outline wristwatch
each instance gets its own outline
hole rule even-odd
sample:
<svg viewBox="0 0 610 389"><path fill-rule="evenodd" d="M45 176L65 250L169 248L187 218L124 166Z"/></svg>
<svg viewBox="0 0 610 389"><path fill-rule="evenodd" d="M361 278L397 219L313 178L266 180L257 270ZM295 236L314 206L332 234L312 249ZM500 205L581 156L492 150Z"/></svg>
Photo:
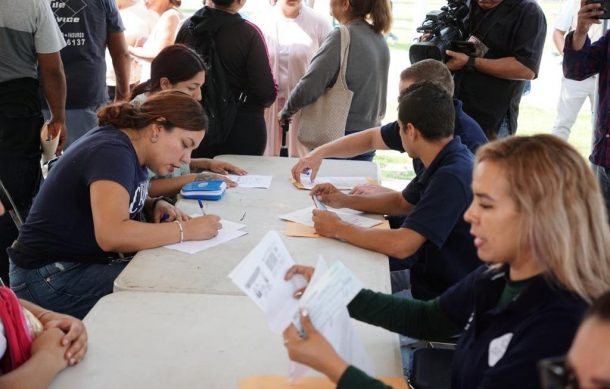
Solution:
<svg viewBox="0 0 610 389"><path fill-rule="evenodd" d="M476 71L475 62L476 57L472 56L469 56L469 58L465 66L464 67L465 70L469 72L473 72Z"/></svg>

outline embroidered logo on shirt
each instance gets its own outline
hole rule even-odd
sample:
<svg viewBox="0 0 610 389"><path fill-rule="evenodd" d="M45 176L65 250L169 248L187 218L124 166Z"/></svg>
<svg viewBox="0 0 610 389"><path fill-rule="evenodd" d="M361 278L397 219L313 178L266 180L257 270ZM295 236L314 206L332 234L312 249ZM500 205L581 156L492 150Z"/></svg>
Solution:
<svg viewBox="0 0 610 389"><path fill-rule="evenodd" d="M497 363L505 354L509 344L513 336L513 333L508 333L492 340L489 345L488 358L488 363L490 367L494 367Z"/></svg>

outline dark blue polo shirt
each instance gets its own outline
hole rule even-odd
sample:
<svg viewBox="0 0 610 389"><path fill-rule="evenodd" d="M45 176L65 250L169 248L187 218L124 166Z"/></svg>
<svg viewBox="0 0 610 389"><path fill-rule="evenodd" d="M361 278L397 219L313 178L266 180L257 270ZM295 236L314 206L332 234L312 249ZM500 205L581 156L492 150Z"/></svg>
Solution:
<svg viewBox="0 0 610 389"><path fill-rule="evenodd" d="M482 266L440 297L440 307L447 317L457 325L466 327L459 341L453 361L452 389L489 388L538 388L539 384L536 367L539 360L548 357L564 355L568 350L587 306L583 299L557 285L551 285L543 274L532 278L520 293L506 306L498 308L498 301L507 282L507 267L493 272L486 267Z"/></svg>
<svg viewBox="0 0 610 389"><path fill-rule="evenodd" d="M455 120L454 137L459 136L463 144L474 154L480 146L488 142L488 140L483 131L477 122L463 111L461 101L454 98ZM398 121L381 126L381 135L384 142L391 149L402 152L405 152L400 138Z"/></svg>
<svg viewBox="0 0 610 389"><path fill-rule="evenodd" d="M470 225L464 221L463 215L473 199L471 185L474 156L459 138L455 138L443 148L427 169L417 175L402 192L406 201L415 206L406 217L401 227L413 230L424 236L427 240L412 258L414 262L411 266L411 280L413 297L420 299L429 299L439 295L452 285L456 283L480 265L473 242L473 238L469 233Z"/></svg>

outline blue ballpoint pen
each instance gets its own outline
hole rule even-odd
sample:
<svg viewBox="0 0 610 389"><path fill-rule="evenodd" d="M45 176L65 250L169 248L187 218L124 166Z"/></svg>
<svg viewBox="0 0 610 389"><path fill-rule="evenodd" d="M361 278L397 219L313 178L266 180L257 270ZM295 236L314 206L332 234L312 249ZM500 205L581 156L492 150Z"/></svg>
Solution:
<svg viewBox="0 0 610 389"><path fill-rule="evenodd" d="M204 206L202 200L198 199L197 201L198 201L199 206L201 210L202 215L204 215L205 217L206 214L204 210Z"/></svg>

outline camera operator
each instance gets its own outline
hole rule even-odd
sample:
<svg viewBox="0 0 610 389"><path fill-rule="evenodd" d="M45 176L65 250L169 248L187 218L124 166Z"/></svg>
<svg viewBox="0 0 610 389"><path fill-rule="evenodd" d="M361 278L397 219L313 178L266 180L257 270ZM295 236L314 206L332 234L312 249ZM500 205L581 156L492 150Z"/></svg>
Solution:
<svg viewBox="0 0 610 389"><path fill-rule="evenodd" d="M469 41L475 44L477 55L473 56L449 50L446 53L448 58L447 67L455 73L455 97L464 102L464 111L479 123L490 140L516 133L518 111L525 80L531 80L537 76L542 54L546 32L546 18L535 0L472 0L469 14L465 22Z"/></svg>
<svg viewBox="0 0 610 389"><path fill-rule="evenodd" d="M575 30L567 35L565 40L563 70L566 78L576 80L582 80L599 73L597 106L593 136L593 150L589 159L598 178L606 204L607 209L610 210L610 113L609 108L610 90L609 83L610 68L607 61L610 52L609 35L607 31L596 43L591 43L588 33L592 25L601 23L599 17L605 14L605 6L598 2L587 4L587 0L583 0L577 17L577 24Z"/></svg>

